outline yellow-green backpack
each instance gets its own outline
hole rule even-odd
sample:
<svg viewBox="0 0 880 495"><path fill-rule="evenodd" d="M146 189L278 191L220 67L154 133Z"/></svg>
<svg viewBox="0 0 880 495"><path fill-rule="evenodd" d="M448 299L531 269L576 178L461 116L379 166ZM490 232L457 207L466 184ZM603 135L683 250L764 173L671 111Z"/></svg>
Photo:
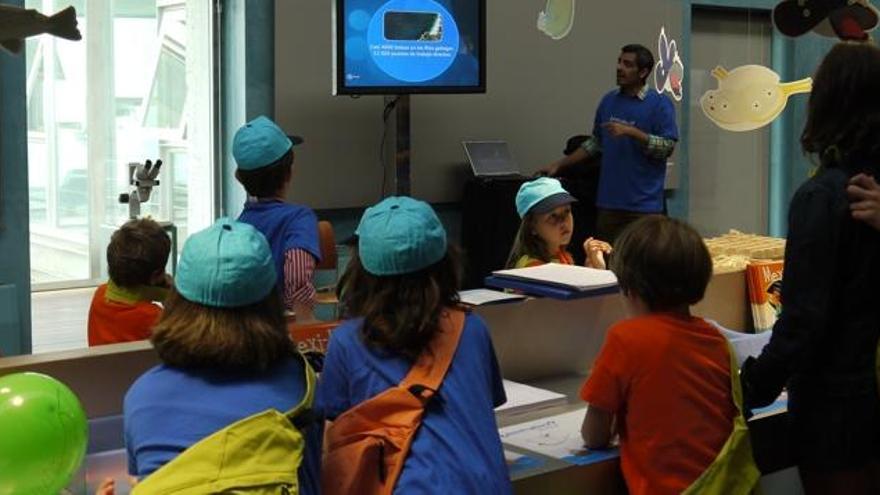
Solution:
<svg viewBox="0 0 880 495"><path fill-rule="evenodd" d="M135 486L131 495L195 495L200 494L295 495L299 493L298 469L304 458L305 441L297 422L310 414L314 392L315 374L310 365L303 359L306 378L306 392L302 401L292 409L284 413L272 409L258 413L238 421L197 442Z"/></svg>

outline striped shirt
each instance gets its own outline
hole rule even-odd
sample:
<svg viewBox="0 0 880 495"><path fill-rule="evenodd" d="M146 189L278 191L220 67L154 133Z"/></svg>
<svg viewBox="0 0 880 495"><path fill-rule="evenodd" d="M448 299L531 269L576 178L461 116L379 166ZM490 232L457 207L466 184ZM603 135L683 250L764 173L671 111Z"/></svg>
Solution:
<svg viewBox="0 0 880 495"><path fill-rule="evenodd" d="M285 307L289 309L293 308L295 303L310 307L315 306L315 289L312 281L316 263L315 258L308 252L299 248L286 250L284 261L284 277L285 283L283 296Z"/></svg>

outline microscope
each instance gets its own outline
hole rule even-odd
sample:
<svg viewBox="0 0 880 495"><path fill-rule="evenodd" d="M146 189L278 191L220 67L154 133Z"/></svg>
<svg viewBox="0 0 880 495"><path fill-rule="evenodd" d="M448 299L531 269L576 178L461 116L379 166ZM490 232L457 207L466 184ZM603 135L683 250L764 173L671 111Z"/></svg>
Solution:
<svg viewBox="0 0 880 495"><path fill-rule="evenodd" d="M128 164L129 170L129 179L130 185L135 187L130 193L124 193L120 194L119 199L120 203L129 205L129 218L134 219L138 218L141 212L140 205L144 202L148 201L153 187L161 184L157 178L162 164L162 160L156 160L155 164L149 160L144 163L133 162Z"/></svg>
<svg viewBox="0 0 880 495"><path fill-rule="evenodd" d="M147 159L144 163L133 162L129 163L129 184L135 188L129 193L123 193L119 195L119 203L129 205L129 219L138 219L141 214L141 204L150 200L152 188L161 184L157 178L163 161L157 159L155 163ZM166 230L171 238L171 273L176 275L177 247L177 227L170 221L158 221L159 225Z"/></svg>

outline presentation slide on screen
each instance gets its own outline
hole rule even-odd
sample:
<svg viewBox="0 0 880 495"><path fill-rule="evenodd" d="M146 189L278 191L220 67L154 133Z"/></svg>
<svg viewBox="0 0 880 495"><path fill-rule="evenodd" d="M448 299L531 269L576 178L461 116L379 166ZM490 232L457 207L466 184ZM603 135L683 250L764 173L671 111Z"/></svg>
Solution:
<svg viewBox="0 0 880 495"><path fill-rule="evenodd" d="M344 85L350 87L398 86L441 86L464 87L478 85L480 72L479 61L479 2L472 0L349 0L345 2L343 31L344 49Z"/></svg>

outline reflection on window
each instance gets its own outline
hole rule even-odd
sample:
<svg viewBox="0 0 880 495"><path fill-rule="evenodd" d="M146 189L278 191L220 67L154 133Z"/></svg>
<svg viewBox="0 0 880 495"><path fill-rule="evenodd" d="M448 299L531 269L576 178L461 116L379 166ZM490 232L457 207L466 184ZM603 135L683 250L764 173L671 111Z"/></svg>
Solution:
<svg viewBox="0 0 880 495"><path fill-rule="evenodd" d="M119 193L129 192L128 163L160 159L165 163L150 201L142 206L142 214L177 225L181 245L189 231L207 227L213 217L213 193L188 195L192 180L204 191L203 184L213 184L210 137L197 142L187 137L187 128L213 129L210 50L187 50L188 39L202 46L212 46L210 3L202 0L124 0L87 2L74 0L83 41L71 42L45 36L27 39L27 80L28 151L31 245L31 276L35 289L91 284L106 277L104 252L111 233L128 218L128 206L118 203ZM53 0L26 0L26 7L49 13L64 7ZM194 21L188 22L187 15L195 12ZM201 165L188 171L188 163ZM206 89L189 91L191 85Z"/></svg>

